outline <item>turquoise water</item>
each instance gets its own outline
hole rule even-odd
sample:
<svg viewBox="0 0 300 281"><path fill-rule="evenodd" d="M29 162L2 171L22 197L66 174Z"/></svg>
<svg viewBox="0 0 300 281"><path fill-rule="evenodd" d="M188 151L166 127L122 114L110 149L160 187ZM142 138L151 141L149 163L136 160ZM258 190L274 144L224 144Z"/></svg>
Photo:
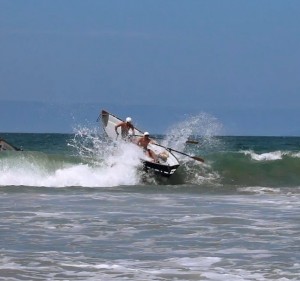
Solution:
<svg viewBox="0 0 300 281"><path fill-rule="evenodd" d="M41 176L55 178L55 173L76 170L76 178L80 177L77 172L82 172L81 184L69 178L69 184L57 181L56 186L89 186L89 182L84 183L85 173L97 174L97 180L91 183L91 187L99 186L129 184L142 184L153 183L167 185L195 184L200 186L205 185L238 187L252 185L274 187L295 187L300 186L300 137L210 137L209 139L193 138L199 144L178 144L177 140L166 142L162 136L155 136L165 145L192 156L199 156L205 159L204 165L190 158L174 152L175 156L180 160L181 166L170 180L153 179L140 173L140 162L132 158L132 154L136 155L136 151L131 147L116 148L114 144L107 142L102 135L89 133L81 134L1 134L7 141L24 150L20 152L6 152L1 154L1 160L2 174L9 174L13 169L16 175L26 173L32 180ZM105 181L102 185L101 174L106 177L109 173L122 175L126 169L125 180L115 178L117 183ZM19 177L19 185L27 185L26 178ZM130 180L126 181L128 173L134 175ZM14 185L13 183L2 181L2 185ZM120 166L105 170L114 164L118 164ZM51 186L50 182L45 182L45 186ZM73 175L66 175L67 178ZM118 152L119 157L115 156Z"/></svg>
<svg viewBox="0 0 300 281"><path fill-rule="evenodd" d="M278 137L194 137L200 144L187 144L179 137L174 138L166 137L160 141L167 146L191 155L200 156L206 160L203 164L180 154L176 154L182 165L170 179L162 178L143 172L136 147L126 143L120 144L111 143L95 131L82 130L75 134L0 134L5 140L24 150L19 152L0 152L0 280L282 280L300 280L300 226L299 222L300 200L300 138Z"/></svg>

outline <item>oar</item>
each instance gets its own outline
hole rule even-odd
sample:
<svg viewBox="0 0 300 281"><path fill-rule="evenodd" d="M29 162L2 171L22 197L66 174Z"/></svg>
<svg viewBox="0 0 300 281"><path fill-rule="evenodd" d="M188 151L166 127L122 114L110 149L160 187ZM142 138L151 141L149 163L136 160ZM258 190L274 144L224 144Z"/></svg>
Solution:
<svg viewBox="0 0 300 281"><path fill-rule="evenodd" d="M191 144L197 144L200 142L193 140L187 140L186 143Z"/></svg>
<svg viewBox="0 0 300 281"><path fill-rule="evenodd" d="M166 148L170 150L186 156L191 158L197 161L204 162L204 159L200 158L202 157L192 156L187 154L180 151L175 150L175 149L170 148Z"/></svg>
<svg viewBox="0 0 300 281"><path fill-rule="evenodd" d="M166 148L168 150L173 151L186 156L191 158L197 161L204 162L204 159L200 158L202 157L192 156L187 154L183 152L179 151L176 150L171 148L162 146L163 145L155 144L156 145Z"/></svg>

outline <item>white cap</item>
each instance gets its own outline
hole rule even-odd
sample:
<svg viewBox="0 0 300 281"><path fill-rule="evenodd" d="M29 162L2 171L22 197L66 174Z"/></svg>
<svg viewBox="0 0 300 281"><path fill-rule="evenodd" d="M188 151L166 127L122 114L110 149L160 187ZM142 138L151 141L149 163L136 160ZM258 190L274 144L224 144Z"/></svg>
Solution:
<svg viewBox="0 0 300 281"><path fill-rule="evenodd" d="M144 136L148 135L149 137L149 132L144 132Z"/></svg>
<svg viewBox="0 0 300 281"><path fill-rule="evenodd" d="M131 117L127 117L126 120L126 122L130 123L132 121Z"/></svg>

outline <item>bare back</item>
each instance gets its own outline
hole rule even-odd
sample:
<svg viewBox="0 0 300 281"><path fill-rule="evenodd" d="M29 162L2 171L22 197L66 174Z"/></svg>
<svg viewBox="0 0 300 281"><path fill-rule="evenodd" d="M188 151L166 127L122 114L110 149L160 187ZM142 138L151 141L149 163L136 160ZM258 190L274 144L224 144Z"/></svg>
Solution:
<svg viewBox="0 0 300 281"><path fill-rule="evenodd" d="M127 137L129 133L129 130L132 130L133 135L134 133L134 126L130 123L126 122L122 122L118 124L115 127L116 133L119 126L120 128L121 126L121 134L123 138Z"/></svg>

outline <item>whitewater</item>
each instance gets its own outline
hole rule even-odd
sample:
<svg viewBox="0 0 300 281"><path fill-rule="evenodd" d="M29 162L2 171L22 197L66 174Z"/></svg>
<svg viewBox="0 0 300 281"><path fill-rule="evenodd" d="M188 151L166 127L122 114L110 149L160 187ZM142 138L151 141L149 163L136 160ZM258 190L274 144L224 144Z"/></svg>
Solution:
<svg viewBox="0 0 300 281"><path fill-rule="evenodd" d="M198 115L176 125L164 134L155 136L164 145L194 156L205 158L204 164L182 155L177 155L181 165L173 176L168 179L144 172L140 159L142 153L135 145L128 143L115 143L107 140L99 128L76 128L73 134L42 134L2 133L1 137L17 146L22 147L23 151L7 151L0 154L0 280L182 280L300 280L300 228L299 219L300 203L300 137L222 137L218 135L220 126L217 120L206 115ZM187 138L196 140L199 144L186 144Z"/></svg>

